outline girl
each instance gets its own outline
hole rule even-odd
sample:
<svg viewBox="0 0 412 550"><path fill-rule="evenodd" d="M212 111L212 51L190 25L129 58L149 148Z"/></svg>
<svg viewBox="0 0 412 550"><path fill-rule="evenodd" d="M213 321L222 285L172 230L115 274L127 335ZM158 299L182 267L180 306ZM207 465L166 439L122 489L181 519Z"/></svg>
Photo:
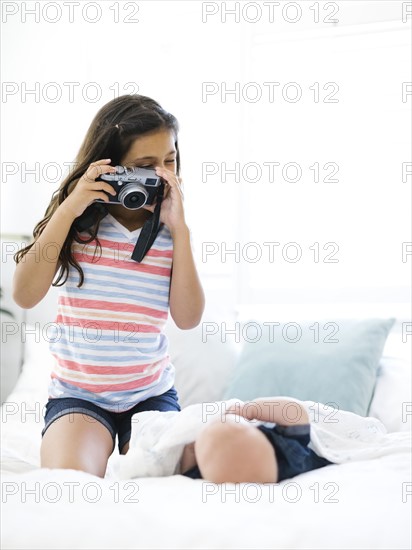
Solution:
<svg viewBox="0 0 412 550"><path fill-rule="evenodd" d="M191 250L190 233L184 214L177 120L154 100L140 95L126 95L114 99L100 109L91 124L76 159L76 167L53 195L44 217L34 228L34 241L15 255L16 265L13 286L13 298L22 308L32 308L45 296L51 285L60 287L54 337L49 345L55 361L48 390L49 396L45 409L45 425L42 431L41 467L76 469L104 477L108 459L114 449L117 433L119 453L126 454L130 439L132 414L147 410L181 410L174 384L175 370L169 359L167 336L162 332L168 316L168 307L177 327L187 330L198 325L203 314L205 301ZM133 210L109 202L109 196L117 193L109 183L97 180L101 175L114 173L116 165L151 167L166 182L160 213L160 229L152 246L140 263L133 260L131 255L144 222L152 215L155 205ZM49 260L51 249L57 249L56 260ZM37 253L29 253L33 246Z"/></svg>

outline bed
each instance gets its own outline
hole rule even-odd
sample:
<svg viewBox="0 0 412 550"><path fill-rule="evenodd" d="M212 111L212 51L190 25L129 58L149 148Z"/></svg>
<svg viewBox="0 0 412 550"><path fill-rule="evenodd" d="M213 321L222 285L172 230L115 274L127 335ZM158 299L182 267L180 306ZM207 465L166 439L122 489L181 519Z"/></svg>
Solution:
<svg viewBox="0 0 412 550"><path fill-rule="evenodd" d="M325 467L276 484L214 484L181 476L117 479L111 466L117 451L111 456L104 479L78 471L41 469L39 464L40 432L43 426L42 410L47 398L47 384L52 363L45 341L27 337L23 366L17 384L2 406L2 536L2 549L112 549L116 548L243 549L411 549L411 504L412 500L410 434L410 363L398 335L390 333L380 359L376 385L369 414L381 421L388 434L394 434L387 454L370 459ZM176 368L176 383L182 407L204 401L221 400L240 353L239 345L214 341L204 342L200 329L181 331L169 323L168 333L172 360Z"/></svg>

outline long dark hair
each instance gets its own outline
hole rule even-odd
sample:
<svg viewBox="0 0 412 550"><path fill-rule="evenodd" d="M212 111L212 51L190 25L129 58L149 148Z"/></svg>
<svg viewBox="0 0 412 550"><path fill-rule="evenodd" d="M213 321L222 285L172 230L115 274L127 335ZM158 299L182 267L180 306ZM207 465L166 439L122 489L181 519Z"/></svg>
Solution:
<svg viewBox="0 0 412 550"><path fill-rule="evenodd" d="M172 130L175 136L176 160L176 173L180 175L180 157L178 143L179 124L176 118L170 113L166 111L154 100L145 95L124 95L114 99L105 105L98 111L89 128L75 160L75 169L62 182L59 187L53 194L42 221L38 222L33 231L34 241L14 254L14 260L19 263L35 243L59 205L63 202L74 188L91 163L99 159L110 158L112 166L119 165L136 138L150 131L166 129ZM69 273L69 265L73 266L78 272L80 278L78 287L82 286L84 279L83 271L72 253L72 242L89 243L96 240L95 254L101 247L97 237L100 222L106 213L101 203L92 203L72 225L60 252L59 258L60 266L58 276L51 286L62 286L67 280ZM93 218L91 226L86 229L90 237L86 239L80 237L78 228L85 216Z"/></svg>

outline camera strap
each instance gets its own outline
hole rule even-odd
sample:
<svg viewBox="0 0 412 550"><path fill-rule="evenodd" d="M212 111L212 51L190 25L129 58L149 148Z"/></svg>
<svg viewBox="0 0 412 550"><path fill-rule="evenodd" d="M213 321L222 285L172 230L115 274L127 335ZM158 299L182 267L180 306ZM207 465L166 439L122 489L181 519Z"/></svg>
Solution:
<svg viewBox="0 0 412 550"><path fill-rule="evenodd" d="M157 202L153 214L144 224L141 231L132 254L131 259L140 263L152 245L160 229L160 211L162 199L163 199L164 184L162 181L157 197Z"/></svg>
<svg viewBox="0 0 412 550"><path fill-rule="evenodd" d="M77 217L72 224L76 231L80 232L85 231L95 224L100 219L104 218L108 211L103 203L94 202L87 207L81 216Z"/></svg>

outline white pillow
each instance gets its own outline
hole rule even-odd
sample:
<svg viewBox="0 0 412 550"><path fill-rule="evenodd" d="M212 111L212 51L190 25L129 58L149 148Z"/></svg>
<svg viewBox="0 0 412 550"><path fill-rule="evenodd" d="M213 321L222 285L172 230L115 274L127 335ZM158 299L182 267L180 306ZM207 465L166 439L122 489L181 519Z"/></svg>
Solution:
<svg viewBox="0 0 412 550"><path fill-rule="evenodd" d="M165 333L169 340L169 352L171 360L176 370L175 385L179 398L179 402L182 408L196 403L220 401L227 387L240 351L241 344L236 344L233 337L228 337L227 341L223 342L221 336L221 322L213 315L213 321L202 321L195 329L183 330L178 328L170 317L165 328ZM208 330L213 331L214 327L219 331L213 335L204 332ZM225 321L229 328L229 322L226 317ZM205 323L210 323L207 327Z"/></svg>
<svg viewBox="0 0 412 550"><path fill-rule="evenodd" d="M411 365L405 359L396 357L387 356L383 356L380 361L376 385L373 397L369 411L369 415L379 419L385 426L389 432L398 431L409 431L412 427L412 406L411 375Z"/></svg>
<svg viewBox="0 0 412 550"><path fill-rule="evenodd" d="M30 393L35 399L42 399L46 404L48 395L48 386L50 382L50 374L53 366L54 358L49 350L49 344L47 340L28 334L24 346L24 360L21 374L15 387L12 393L19 392ZM29 329L35 327L26 327Z"/></svg>

